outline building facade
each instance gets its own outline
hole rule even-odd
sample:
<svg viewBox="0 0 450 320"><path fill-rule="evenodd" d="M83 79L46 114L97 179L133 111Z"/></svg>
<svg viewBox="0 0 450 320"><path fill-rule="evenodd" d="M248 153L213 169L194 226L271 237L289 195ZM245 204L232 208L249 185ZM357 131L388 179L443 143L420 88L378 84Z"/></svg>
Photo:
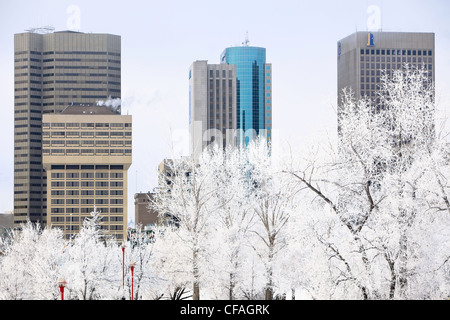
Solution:
<svg viewBox="0 0 450 320"><path fill-rule="evenodd" d="M158 212L150 207L151 201L154 201L155 194L151 192L146 193L137 193L134 195L135 213L135 221L136 225L140 225L144 228L154 226L160 224L160 217L158 216Z"/></svg>
<svg viewBox="0 0 450 320"><path fill-rule="evenodd" d="M236 66L225 64L208 64L207 61L196 61L190 66L189 77L189 110L190 152L196 159L203 150L214 142L224 147L228 145L235 146L236 142Z"/></svg>
<svg viewBox="0 0 450 320"><path fill-rule="evenodd" d="M43 140L42 144L43 166L47 174L47 226L61 228L65 233L67 239L78 232L85 218L89 218L95 209L101 213L101 227L107 234L112 235L119 240L126 240L127 224L127 171L132 162L132 117L128 115L119 115L106 106L81 106L70 106L60 113L44 114L42 128Z"/></svg>
<svg viewBox="0 0 450 320"><path fill-rule="evenodd" d="M97 101L121 97L121 37L115 35L72 32L65 31L43 34L31 32L15 34L14 39L14 164L14 223L16 227L28 220L46 225L46 196L47 186L46 175L42 165L42 114L58 113L69 105L93 104ZM115 111L120 114L120 108Z"/></svg>
<svg viewBox="0 0 450 320"><path fill-rule="evenodd" d="M263 135L271 139L272 127L272 65L266 62L266 48L243 45L244 46L230 47L225 49L221 55L221 63L236 65L237 96L236 103L236 116L237 128L239 131L238 141L239 145L246 145L258 135Z"/></svg>
<svg viewBox="0 0 450 320"><path fill-rule="evenodd" d="M229 146L233 147L247 144L258 135L263 135L270 140L272 131L272 65L266 62L266 48L243 46L226 48L221 55L220 64L210 64L206 61L195 61L191 66L189 72L189 113L190 135L190 154L197 158L202 151L214 142L224 147Z"/></svg>
<svg viewBox="0 0 450 320"><path fill-rule="evenodd" d="M341 95L344 88L351 88L354 93L357 100L366 96L377 101L377 92L381 83L381 77L385 71L387 75L391 75L394 70L401 70L407 64L412 67L425 69L433 83L435 79L435 33L384 32L356 32L339 41L338 43L337 58L338 106L340 103Z"/></svg>

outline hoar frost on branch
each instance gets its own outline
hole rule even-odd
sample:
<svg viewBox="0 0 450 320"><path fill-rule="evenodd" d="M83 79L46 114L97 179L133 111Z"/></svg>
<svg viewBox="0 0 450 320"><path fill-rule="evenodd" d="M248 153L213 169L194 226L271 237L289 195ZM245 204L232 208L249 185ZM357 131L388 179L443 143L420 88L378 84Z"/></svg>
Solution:
<svg viewBox="0 0 450 320"><path fill-rule="evenodd" d="M131 298L129 262L136 262L133 299L266 299L289 298L332 299L437 299L450 297L450 145L436 128L434 91L424 70L405 69L384 77L375 101L366 98L356 102L351 91L344 91L339 109L337 142L302 144L302 153L284 152L275 157L266 141L257 139L244 148L226 149L212 145L198 159L184 158L171 161L151 204L166 223L152 228L150 241L139 225L126 245L124 266L121 244L105 238L101 232L101 213L94 212L74 239L65 240L59 229L41 229L30 223L0 242L0 299L58 299L57 279L63 277L67 280L66 299L112 299Z"/></svg>
<svg viewBox="0 0 450 320"><path fill-rule="evenodd" d="M326 247L329 257L336 263L330 264L330 272L334 273L334 281L343 291L346 296L368 299L390 299L425 298L448 295L448 291L442 292L426 290L427 280L432 274L436 282L434 270L445 261L449 251L447 234L439 232L434 236L442 236L441 245L436 248L433 260L423 259L417 253L429 244L431 240L423 231L424 224L431 228L437 228L436 219L448 226L448 218L438 215L429 204L439 202L438 208L445 208L447 197L443 172L450 163L441 161L441 167L437 170L435 157L444 149L435 132L434 90L424 70L413 70L405 66L404 70L395 71L391 77L384 76L377 100L363 99L355 102L351 91L344 91L339 111L339 123L338 148L329 152L335 155L321 159L308 159L301 170L292 167L286 172L303 183L310 195L331 209L334 214L332 229L328 223L325 230L319 227L322 223L316 225L317 239ZM448 288L448 279L442 279ZM436 184L444 187L435 189Z"/></svg>

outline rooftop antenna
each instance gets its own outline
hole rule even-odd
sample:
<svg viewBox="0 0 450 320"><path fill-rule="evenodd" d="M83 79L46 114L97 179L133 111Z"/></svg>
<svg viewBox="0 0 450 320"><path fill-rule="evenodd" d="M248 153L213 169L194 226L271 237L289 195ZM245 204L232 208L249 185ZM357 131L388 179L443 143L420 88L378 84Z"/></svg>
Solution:
<svg viewBox="0 0 450 320"><path fill-rule="evenodd" d="M249 41L248 36L248 31L246 31L246 34L245 41L241 43L243 44L241 45L248 46Z"/></svg>
<svg viewBox="0 0 450 320"><path fill-rule="evenodd" d="M38 34L46 34L51 33L56 29L52 26L44 26L40 27L30 28L24 31Z"/></svg>

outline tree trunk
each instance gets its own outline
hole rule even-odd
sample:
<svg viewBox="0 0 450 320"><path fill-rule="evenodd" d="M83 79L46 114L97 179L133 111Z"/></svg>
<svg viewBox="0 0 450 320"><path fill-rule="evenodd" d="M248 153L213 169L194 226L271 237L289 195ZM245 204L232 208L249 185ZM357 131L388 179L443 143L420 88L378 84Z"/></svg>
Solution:
<svg viewBox="0 0 450 320"><path fill-rule="evenodd" d="M193 285L193 300L200 300L200 291L199 284L196 280Z"/></svg>
<svg viewBox="0 0 450 320"><path fill-rule="evenodd" d="M230 277L229 290L229 300L234 300L234 289L235 285L234 278L234 274L232 273L230 273Z"/></svg>
<svg viewBox="0 0 450 320"><path fill-rule="evenodd" d="M200 296L199 279L198 260L197 250L194 250L193 255L193 274L194 278L193 289L193 300L200 300Z"/></svg>
<svg viewBox="0 0 450 320"><path fill-rule="evenodd" d="M406 299L407 292L406 294L408 282L407 269L408 252L407 254L407 239L406 230L403 230L399 242L400 251L399 258L399 273L398 277L399 289L400 298L405 299Z"/></svg>

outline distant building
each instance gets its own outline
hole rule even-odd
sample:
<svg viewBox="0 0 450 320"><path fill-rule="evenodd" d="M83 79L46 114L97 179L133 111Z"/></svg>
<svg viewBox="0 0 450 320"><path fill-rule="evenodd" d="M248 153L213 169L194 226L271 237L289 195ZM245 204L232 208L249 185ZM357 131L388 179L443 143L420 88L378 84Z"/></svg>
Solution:
<svg viewBox="0 0 450 320"><path fill-rule="evenodd" d="M121 98L121 37L116 35L62 31L43 34L36 32L14 34L14 221L16 227L28 220L46 225L47 189L46 173L43 169L42 160L42 114L58 113L69 105L94 104L99 100ZM120 114L120 107L115 111Z"/></svg>
<svg viewBox="0 0 450 320"><path fill-rule="evenodd" d="M127 220L127 173L132 161L132 117L128 115L121 115L104 106L77 106L73 105L66 108L62 113L43 114L42 125L43 165L47 175L47 226L62 228L67 238L78 233L84 219L90 217L90 213L96 209L101 212L102 222L101 226L107 234L113 235L119 240L126 240Z"/></svg>
<svg viewBox="0 0 450 320"><path fill-rule="evenodd" d="M236 66L225 64L208 64L207 61L195 61L191 66L189 74L190 100L190 112L189 116L190 134L190 154L198 158L202 151L212 143L216 143L220 146L236 146L237 142L236 131Z"/></svg>
<svg viewBox="0 0 450 320"><path fill-rule="evenodd" d="M3 237L7 236L8 232L14 228L14 217L13 212L6 212L4 213L0 213L0 238Z"/></svg>
<svg viewBox="0 0 450 320"><path fill-rule="evenodd" d="M262 135L270 141L272 130L272 65L266 62L266 48L245 46L226 48L221 55L220 64L209 64L205 61L195 61L191 66L189 72L189 108L190 142L190 155L197 159L203 150L213 143L224 147L228 146L232 147L246 145L257 136Z"/></svg>
<svg viewBox="0 0 450 320"><path fill-rule="evenodd" d="M377 94L381 82L381 78L384 72L389 76L396 70L401 70L407 64L413 67L425 69L430 80L434 83L435 79L435 33L429 33L397 32L356 32L339 41L337 45L337 80L338 105L341 105L341 96L344 88L352 89L357 100L366 96L374 100L376 104L380 103Z"/></svg>
<svg viewBox="0 0 450 320"><path fill-rule="evenodd" d="M137 193L134 195L135 213L135 219L136 225L140 224L143 228L152 226L160 224L160 219L158 216L158 212L150 207L149 206L154 198L154 193L149 192L147 193Z"/></svg>
<svg viewBox="0 0 450 320"><path fill-rule="evenodd" d="M238 138L238 145L246 145L257 136L262 135L271 140L272 129L273 125L272 120L272 64L266 62L266 48L249 46L247 39L243 46L230 47L225 49L221 55L220 62L236 66L237 95L236 108L236 124L240 134Z"/></svg>

